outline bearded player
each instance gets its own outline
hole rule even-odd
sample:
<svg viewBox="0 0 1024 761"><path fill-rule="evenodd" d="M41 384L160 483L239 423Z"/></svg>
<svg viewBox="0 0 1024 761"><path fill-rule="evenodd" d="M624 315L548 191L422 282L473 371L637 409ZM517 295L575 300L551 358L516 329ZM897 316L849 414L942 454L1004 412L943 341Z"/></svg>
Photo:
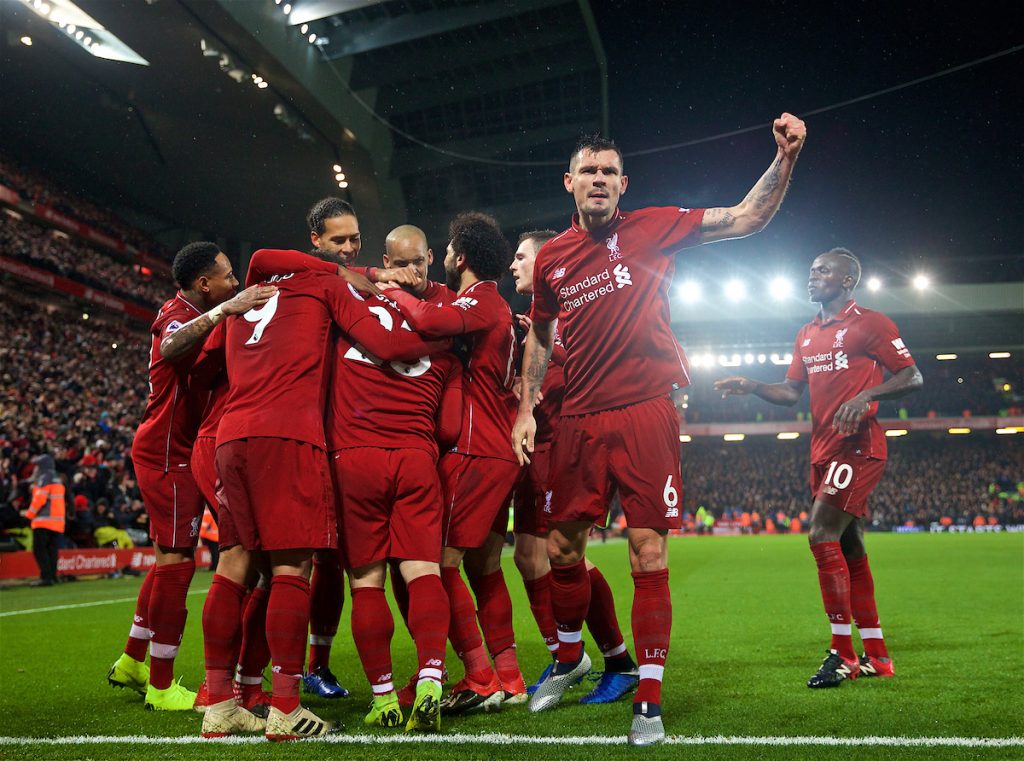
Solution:
<svg viewBox="0 0 1024 761"><path fill-rule="evenodd" d="M552 353L555 319L566 349L566 389L553 457L552 520L548 548L552 569L552 602L560 637L555 669L529 700L532 711L548 710L590 669L580 632L590 603L590 586L584 555L591 526L603 517L616 487L629 525L629 554L635 588L632 621L640 678L634 701L629 743L648 746L665 738L661 712L661 684L671 636L671 606L667 561L667 531L681 527L678 416L669 394L689 383L686 359L670 328L668 291L674 271L676 251L701 244L762 231L779 207L807 132L802 121L786 113L772 124L777 151L774 161L741 203L729 208L696 209L674 206L626 212L619 209L619 198L628 188L620 151L613 142L598 137L583 140L573 153L562 183L577 205L570 228L544 245L535 263L532 324L524 350L520 407L512 441L521 463L528 463L537 426L532 413Z"/></svg>
<svg viewBox="0 0 1024 761"><path fill-rule="evenodd" d="M924 380L893 322L883 314L857 305L852 296L861 276L860 262L847 249L835 248L812 261L808 285L810 300L821 305L817 317L798 332L791 364L783 383L767 384L741 377L728 377L713 384L724 396L753 394L775 405L793 406L809 386L812 421L810 486L813 500L810 517L809 544L817 565L822 597L833 635L824 663L806 684L811 688L830 688L860 676L893 677L894 668L882 635L875 600L873 579L865 549L863 524L869 514L868 499L884 472L887 450L885 435L876 418L877 401L902 397L921 388ZM865 650L859 661L853 648L851 621L855 621ZM883 382L883 366L892 376Z"/></svg>
<svg viewBox="0 0 1024 761"><path fill-rule="evenodd" d="M558 647L557 630L551 606L551 576L547 550L548 521L551 509L550 472L551 447L556 434L564 389L565 350L556 336L548 369L541 390L541 400L533 410L537 425L534 453L514 492L515 563L522 576L531 609L546 645L553 656ZM586 622L604 657L605 669L597 686L579 701L586 704L614 702L634 688L638 680L636 667L625 645L618 622L611 590L601 571L586 559L591 591L591 599ZM522 233L510 268L518 294L532 294L534 265L539 248L558 233L550 229ZM553 662L540 677L538 684L546 678L553 667ZM537 684L528 689L535 692Z"/></svg>

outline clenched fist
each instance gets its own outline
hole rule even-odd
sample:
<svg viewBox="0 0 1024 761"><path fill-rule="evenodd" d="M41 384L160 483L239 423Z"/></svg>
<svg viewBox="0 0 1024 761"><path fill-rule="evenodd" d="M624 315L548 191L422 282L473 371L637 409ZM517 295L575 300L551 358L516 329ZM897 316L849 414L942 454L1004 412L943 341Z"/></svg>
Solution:
<svg viewBox="0 0 1024 761"><path fill-rule="evenodd" d="M795 159L802 148L805 141L807 132L805 123L796 116L785 112L779 117L773 121L773 133L779 149L787 159Z"/></svg>

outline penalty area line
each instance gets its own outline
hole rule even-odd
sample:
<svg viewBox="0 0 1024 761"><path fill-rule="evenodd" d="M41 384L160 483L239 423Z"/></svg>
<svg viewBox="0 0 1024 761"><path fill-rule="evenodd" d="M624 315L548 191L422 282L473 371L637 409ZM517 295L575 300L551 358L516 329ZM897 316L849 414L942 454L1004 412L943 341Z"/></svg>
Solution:
<svg viewBox="0 0 1024 761"><path fill-rule="evenodd" d="M864 747L955 747L988 748L1024 747L1024 737L927 737L881 736L848 737L816 736L677 736L665 738L665 745L800 746ZM444 733L440 734L409 735L335 734L302 742L336 745L482 744L487 745L542 745L613 746L626 744L626 736L539 736L496 733ZM59 746L121 744L142 745L192 745L205 744L252 745L266 743L261 735L238 736L216 739L205 739L196 735L165 737L141 735L106 736L80 735L60 737L0 737L0 746L34 745L39 746Z"/></svg>

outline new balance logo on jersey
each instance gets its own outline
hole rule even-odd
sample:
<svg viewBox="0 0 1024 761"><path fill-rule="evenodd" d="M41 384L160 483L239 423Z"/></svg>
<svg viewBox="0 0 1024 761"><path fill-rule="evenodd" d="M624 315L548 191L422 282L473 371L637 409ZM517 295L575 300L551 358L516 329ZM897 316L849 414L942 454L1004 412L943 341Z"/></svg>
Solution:
<svg viewBox="0 0 1024 761"><path fill-rule="evenodd" d="M804 348L810 345L811 341L811 339L809 338L805 338L802 344L802 348Z"/></svg>
<svg viewBox="0 0 1024 761"><path fill-rule="evenodd" d="M633 285L630 272L628 267L620 264L613 269L614 276L617 286L620 289L624 287Z"/></svg>
<svg viewBox="0 0 1024 761"><path fill-rule="evenodd" d="M898 338L891 340L891 343L897 351L898 355L905 358L909 358L910 354L902 339L898 337Z"/></svg>
<svg viewBox="0 0 1024 761"><path fill-rule="evenodd" d="M847 354L841 350L835 353L835 370L849 369L849 359Z"/></svg>
<svg viewBox="0 0 1024 761"><path fill-rule="evenodd" d="M566 272L566 267L561 267L556 269L552 275L552 280L557 279L563 278Z"/></svg>
<svg viewBox="0 0 1024 761"><path fill-rule="evenodd" d="M618 244L618 232L606 239L606 245L609 251L609 261L617 261L622 259L622 254Z"/></svg>
<svg viewBox="0 0 1024 761"><path fill-rule="evenodd" d="M849 328L843 328L836 331L833 346L833 348L844 348L844 338Z"/></svg>
<svg viewBox="0 0 1024 761"><path fill-rule="evenodd" d="M455 306L466 310L478 304L478 301L468 296L462 296L452 303Z"/></svg>

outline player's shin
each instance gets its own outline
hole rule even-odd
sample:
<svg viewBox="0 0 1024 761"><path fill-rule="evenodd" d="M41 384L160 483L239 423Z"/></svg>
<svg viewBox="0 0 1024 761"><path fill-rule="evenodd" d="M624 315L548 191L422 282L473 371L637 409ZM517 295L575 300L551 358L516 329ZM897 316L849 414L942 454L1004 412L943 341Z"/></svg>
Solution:
<svg viewBox="0 0 1024 761"><path fill-rule="evenodd" d="M585 617L590 605L590 580L588 576L585 561L582 559L577 562L567 565L552 564L552 577L551 594L553 614L557 625L559 644L557 655L559 666L569 666L579 661L583 650L582 629Z"/></svg>
<svg viewBox="0 0 1024 761"><path fill-rule="evenodd" d="M426 574L408 582L409 602L408 624L416 646L418 659L418 680L432 679L440 684L443 676L445 653L450 617L443 614L448 605L448 599L439 577L434 574Z"/></svg>
<svg viewBox="0 0 1024 761"><path fill-rule="evenodd" d="M354 587L352 591L352 634L360 660L374 696L382 695L393 692L391 648L391 644L394 633L394 621L382 587Z"/></svg>
<svg viewBox="0 0 1024 761"><path fill-rule="evenodd" d="M183 562L158 565L153 571L154 579L149 608L150 625L153 631L150 647L151 662L150 681L151 686L161 690L169 688L173 679L174 661L178 652L187 617L186 597L195 569L195 561L190 559Z"/></svg>
<svg viewBox="0 0 1024 761"><path fill-rule="evenodd" d="M856 661L856 655L852 644L850 582L850 572L839 542L820 542L810 546L817 565L819 582L825 611L829 620L832 634L831 647L847 662Z"/></svg>
<svg viewBox="0 0 1024 761"><path fill-rule="evenodd" d="M299 686L305 652L305 633L308 627L310 590L308 581L301 576L287 575L275 575L272 580L266 620L267 635L273 666L272 689L272 707L286 714L291 713L299 704Z"/></svg>
<svg viewBox="0 0 1024 761"><path fill-rule="evenodd" d="M632 611L632 627L640 679L634 703L660 704L663 675L671 636L672 606L668 582L669 574L668 568L655 571L636 571L632 573L634 584L634 597Z"/></svg>
<svg viewBox="0 0 1024 761"><path fill-rule="evenodd" d="M865 654L873 658L886 660L889 656L881 630L875 599L873 579L867 556L847 560L850 577L850 589L851 611L863 643Z"/></svg>
<svg viewBox="0 0 1024 761"><path fill-rule="evenodd" d="M210 703L218 703L233 698L232 678L235 665L235 657L241 637L241 615L246 594L245 587L220 574L214 576L203 610L202 619L207 686Z"/></svg>

